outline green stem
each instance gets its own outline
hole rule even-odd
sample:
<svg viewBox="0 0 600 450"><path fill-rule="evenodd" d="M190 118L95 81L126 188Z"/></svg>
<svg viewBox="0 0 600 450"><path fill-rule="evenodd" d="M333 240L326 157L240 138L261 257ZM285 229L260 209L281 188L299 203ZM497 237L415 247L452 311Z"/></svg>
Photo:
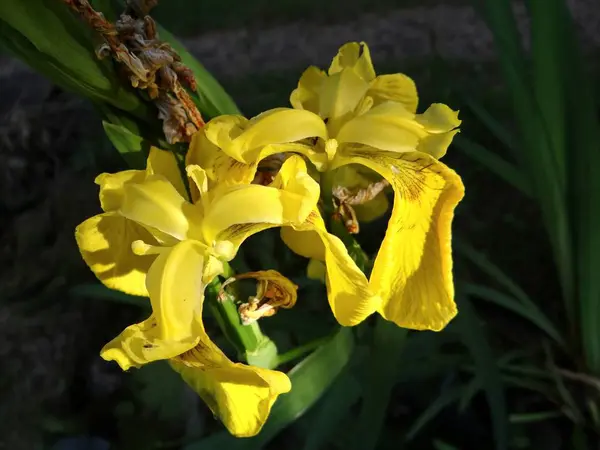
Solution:
<svg viewBox="0 0 600 450"><path fill-rule="evenodd" d="M254 353L259 351L269 339L262 332L257 322L247 325L243 325L240 318L234 296L228 293L218 296L221 289L221 281L216 279L206 287L206 302L216 321L226 337L235 348L239 355L245 357L249 353ZM226 273L231 274L233 270L226 264Z"/></svg>

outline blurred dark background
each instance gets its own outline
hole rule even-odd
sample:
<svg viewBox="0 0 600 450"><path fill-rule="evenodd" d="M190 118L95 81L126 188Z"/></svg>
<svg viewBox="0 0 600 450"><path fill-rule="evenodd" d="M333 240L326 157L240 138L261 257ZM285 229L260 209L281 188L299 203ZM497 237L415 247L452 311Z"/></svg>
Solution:
<svg viewBox="0 0 600 450"><path fill-rule="evenodd" d="M97 356L101 346L139 316L138 308L73 293L73 286L94 282L94 278L80 258L73 237L75 225L98 211L97 190L92 180L99 171L118 170L124 166L104 134L97 116L86 100L64 92L3 51L0 55L0 354L0 449L103 449L114 438L113 445L126 449L146 448L140 439L153 424L171 420L178 412L162 411L155 415L133 418L124 426L116 419L127 416L132 404L117 400L131 379ZM404 72L416 80L423 108L435 100L461 110L462 134L502 153L501 147L468 106L469 98L485 106L509 128L513 127L511 111L490 29L468 0L253 0L162 0L152 16L173 32L222 84L247 117L273 107L288 105L288 97L303 70L310 64L326 68L342 43L355 40L368 42L377 73ZM456 215L455 235L489 256L552 318L561 316L560 288L537 204L453 146L444 161L462 176L468 192ZM409 381L410 399L397 392L389 406L384 437L378 448L494 449L484 395L479 395L462 413L444 403L423 432L428 438L412 444L401 443L400 435L432 401L432 383ZM522 319L499 307L484 302L475 304L496 356L511 348L524 349L541 345L542 340ZM513 421L511 448L557 449L574 447L563 439L569 420L554 415L539 421ZM597 0L569 1L583 50L594 80L598 80L597 61L600 54L600 6ZM166 391L147 401L154 407L176 396L179 404L194 403L188 392ZM535 395L507 390L508 404L519 407L519 401L544 404ZM530 25L523 4L514 5L521 33L526 43ZM192 421L209 415L188 407L185 420ZM295 444L281 438L273 448L296 448ZM467 272L457 255L457 276ZM145 380L140 376L135 389L145 390ZM170 438L169 430L161 438L166 449ZM86 441L81 435L98 437L96 441ZM376 234L385 223L372 226Z"/></svg>

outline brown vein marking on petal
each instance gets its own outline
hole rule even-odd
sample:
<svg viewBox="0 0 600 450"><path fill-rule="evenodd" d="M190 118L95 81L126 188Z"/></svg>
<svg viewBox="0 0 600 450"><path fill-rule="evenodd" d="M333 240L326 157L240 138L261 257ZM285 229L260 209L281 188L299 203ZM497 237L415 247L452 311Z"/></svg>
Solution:
<svg viewBox="0 0 600 450"><path fill-rule="evenodd" d="M234 282L243 279L257 279L257 291L256 296L249 298L248 302L240 305L238 309L243 324L249 324L263 317L268 317L273 315L277 312L279 308L289 309L295 305L297 298L297 286L287 278L280 273L274 270L268 270L264 271L250 272L231 277L222 284L220 296L224 291L225 287Z"/></svg>
<svg viewBox="0 0 600 450"><path fill-rule="evenodd" d="M87 0L62 0L75 11L96 31L103 37L104 43L97 49L96 54L100 59L112 54L113 59L124 66L126 75L133 87L146 91L159 110L158 116L163 122L163 130L168 143L189 142L193 134L205 125L201 115L192 99L183 86L186 86L195 91L197 87L193 72L182 63L179 54L167 43L159 40L155 22L147 13L157 4L158 0L126 0L127 8L114 25L106 20L102 13L95 11Z"/></svg>

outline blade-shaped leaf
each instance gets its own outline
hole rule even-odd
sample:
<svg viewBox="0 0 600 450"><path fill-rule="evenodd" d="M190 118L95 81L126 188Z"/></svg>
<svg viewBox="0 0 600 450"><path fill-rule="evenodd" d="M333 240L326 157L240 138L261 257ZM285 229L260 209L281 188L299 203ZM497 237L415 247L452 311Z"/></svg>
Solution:
<svg viewBox="0 0 600 450"><path fill-rule="evenodd" d="M369 358L365 364L368 368L363 397L363 402L357 422L354 444L354 448L362 450L368 450L376 448L386 414L391 392L393 387L397 381L398 366L408 331L391 322L387 321L381 317L377 317L375 326L373 347Z"/></svg>
<svg viewBox="0 0 600 450"><path fill-rule="evenodd" d="M456 298L460 313L457 317L457 323L464 342L474 359L477 375L486 394L490 410L495 440L495 446L497 450L506 450L508 446L508 419L506 403L500 373L493 355L491 347L467 296L459 293Z"/></svg>

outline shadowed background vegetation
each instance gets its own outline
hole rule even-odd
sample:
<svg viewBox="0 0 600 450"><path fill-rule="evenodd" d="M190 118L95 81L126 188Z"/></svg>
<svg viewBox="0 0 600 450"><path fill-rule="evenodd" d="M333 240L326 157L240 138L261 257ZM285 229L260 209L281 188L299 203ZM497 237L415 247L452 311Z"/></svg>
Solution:
<svg viewBox="0 0 600 450"><path fill-rule="evenodd" d="M370 44L377 73L405 72L417 81L422 105L440 101L461 110L462 129L443 161L461 175L468 193L457 211L454 229L455 277L460 314L442 333L407 332L373 319L351 331L336 331L321 284L305 278L305 262L279 244L276 231L253 236L233 265L239 270L278 269L300 285L298 305L260 323L287 359L286 370L319 344L323 344L293 369L294 393L280 397L263 432L255 438L237 441L225 434L208 410L165 364L157 363L127 374L99 358L99 348L127 325L145 315L146 302L102 289L80 258L72 235L76 224L99 211L94 175L126 167L104 132L99 113L86 100L51 83L12 60L10 44L1 55L0 108L0 256L2 263L0 317L0 449L261 449L571 449L598 449L600 426L600 209L599 146L597 37L587 34L600 17L592 2L572 2L573 22L565 1L533 0L513 8L504 0L309 1L163 0L152 15L187 45L216 77L246 116L288 103L289 95L306 65L306 54L318 55L314 63L325 67L339 45L331 29ZM385 219L362 226L358 239L368 254L374 254L387 224ZM323 35L322 48L303 48L295 31L308 28ZM457 17L455 46L436 33L444 17ZM414 33L397 31L400 17L411 17ZM211 322L210 333L224 349L228 344ZM6 12L0 8L0 30L6 38Z"/></svg>

